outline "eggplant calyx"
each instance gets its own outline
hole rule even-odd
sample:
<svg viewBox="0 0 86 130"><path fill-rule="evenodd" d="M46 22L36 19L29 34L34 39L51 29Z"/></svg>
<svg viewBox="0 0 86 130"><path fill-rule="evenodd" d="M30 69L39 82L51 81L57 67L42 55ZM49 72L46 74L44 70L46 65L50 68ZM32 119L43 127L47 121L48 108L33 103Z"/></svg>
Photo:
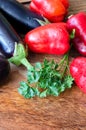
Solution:
<svg viewBox="0 0 86 130"><path fill-rule="evenodd" d="M25 48L23 44L19 43L15 43L15 48L14 52L13 57L12 57L8 59L9 61L10 62L16 65L17 66L21 65L22 64L23 65L29 70L33 69L33 67L28 61L26 57L28 56L27 49L28 48Z"/></svg>
<svg viewBox="0 0 86 130"><path fill-rule="evenodd" d="M44 18L44 22L43 20L38 20L40 19L35 18L38 23L42 26L46 25L51 23L47 18L43 17Z"/></svg>

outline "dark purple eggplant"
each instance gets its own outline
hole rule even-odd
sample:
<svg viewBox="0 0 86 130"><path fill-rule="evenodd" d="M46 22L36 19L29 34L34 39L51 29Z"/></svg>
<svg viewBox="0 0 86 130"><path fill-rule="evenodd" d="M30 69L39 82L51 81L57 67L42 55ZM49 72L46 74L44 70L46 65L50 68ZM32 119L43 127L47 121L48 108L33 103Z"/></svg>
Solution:
<svg viewBox="0 0 86 130"><path fill-rule="evenodd" d="M15 43L20 43L18 42L23 41L21 39L17 34L13 28L2 14L0 12L0 49L4 55L8 58L12 57L14 52L15 47Z"/></svg>
<svg viewBox="0 0 86 130"><path fill-rule="evenodd" d="M0 0L0 10L9 21L16 30L17 28L17 31L19 31L24 34L30 30L35 28L41 25L40 24L38 21L39 20L43 20L44 22L44 18L40 15L33 12L28 9L30 8L25 7L23 4L18 2L19 1L13 0Z"/></svg>
<svg viewBox="0 0 86 130"><path fill-rule="evenodd" d="M27 54L27 52L22 40L21 39L17 33L15 31L11 25L4 16L0 13L0 51L4 54L6 58L9 58L9 61L17 65L24 64L28 69L28 62L26 58Z"/></svg>
<svg viewBox="0 0 86 130"><path fill-rule="evenodd" d="M6 58L2 55L0 53L0 84L6 80L7 79L10 72L10 64Z"/></svg>

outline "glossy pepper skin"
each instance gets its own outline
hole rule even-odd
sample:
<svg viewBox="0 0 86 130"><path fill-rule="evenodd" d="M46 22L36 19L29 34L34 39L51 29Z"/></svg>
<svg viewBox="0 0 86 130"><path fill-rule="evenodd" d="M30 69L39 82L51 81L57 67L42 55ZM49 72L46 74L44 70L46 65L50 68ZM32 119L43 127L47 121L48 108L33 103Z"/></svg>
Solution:
<svg viewBox="0 0 86 130"><path fill-rule="evenodd" d="M79 86L80 90L82 90L85 94L86 92L86 58L81 56L81 57L74 58L70 65L70 73L74 79L74 80L76 84L78 88Z"/></svg>
<svg viewBox="0 0 86 130"><path fill-rule="evenodd" d="M72 41L72 43L73 43L75 48L81 55L86 56L86 46L83 40L79 37L75 37Z"/></svg>
<svg viewBox="0 0 86 130"><path fill-rule="evenodd" d="M53 24L48 24L44 26L41 26L29 32L25 35L25 40L26 44L28 44L29 49L34 52L39 53L54 54L60 55L64 54L68 51L70 47L69 42L69 34L66 27L66 23L51 23Z"/></svg>
<svg viewBox="0 0 86 130"><path fill-rule="evenodd" d="M69 1L67 0L32 0L30 4L30 10L31 10L40 14L46 18L51 22L58 22L62 21L67 13L67 10L69 6Z"/></svg>
<svg viewBox="0 0 86 130"><path fill-rule="evenodd" d="M70 33L71 33L74 28L75 30L75 36L72 40L72 42L74 46L78 51L79 53L85 56L86 56L86 13L84 12L80 12L70 17L69 18L67 22L68 29Z"/></svg>

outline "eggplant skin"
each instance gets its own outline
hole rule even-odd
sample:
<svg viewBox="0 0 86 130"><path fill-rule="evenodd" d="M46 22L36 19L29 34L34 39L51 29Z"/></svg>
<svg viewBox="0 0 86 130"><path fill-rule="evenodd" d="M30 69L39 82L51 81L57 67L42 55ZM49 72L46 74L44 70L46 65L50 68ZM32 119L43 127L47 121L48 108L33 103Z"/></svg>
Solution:
<svg viewBox="0 0 86 130"><path fill-rule="evenodd" d="M10 69L11 71L10 67L10 64L6 58L2 55L0 55L0 84L6 80L7 79L9 74L10 74Z"/></svg>
<svg viewBox="0 0 86 130"><path fill-rule="evenodd" d="M0 13L0 51L2 51L2 53L7 57L5 58L9 58L13 56L14 51L15 47L15 43L20 43L18 42L22 41L18 34L17 34L11 25L4 16Z"/></svg>
<svg viewBox="0 0 86 130"><path fill-rule="evenodd" d="M29 8L25 7L23 4L18 2L19 1L13 0L0 0L0 10L12 25L15 29L18 29L16 30L24 34L28 32L28 31L33 29L39 26L41 26L37 20L35 19L44 20L44 18L40 15L29 10Z"/></svg>

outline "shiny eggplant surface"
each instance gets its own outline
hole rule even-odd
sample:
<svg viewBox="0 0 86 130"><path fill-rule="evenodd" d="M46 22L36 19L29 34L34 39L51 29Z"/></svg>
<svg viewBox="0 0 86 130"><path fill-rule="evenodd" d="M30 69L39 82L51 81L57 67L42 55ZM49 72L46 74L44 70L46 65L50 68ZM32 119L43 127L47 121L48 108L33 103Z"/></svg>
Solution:
<svg viewBox="0 0 86 130"><path fill-rule="evenodd" d="M15 43L17 43L21 41L21 39L18 34L17 34L13 28L9 23L5 17L0 13L0 49L6 57L7 58L9 58L13 56L14 51L15 47Z"/></svg>
<svg viewBox="0 0 86 130"><path fill-rule="evenodd" d="M0 84L6 80L7 79L10 72L10 65L7 59L1 54L0 55Z"/></svg>
<svg viewBox="0 0 86 130"><path fill-rule="evenodd" d="M16 30L22 33L25 33L32 29L36 28L36 27L40 26L39 21L38 23L37 19L40 20L44 20L42 16L33 12L29 10L30 9L26 7L22 4L15 0L0 0L0 10L9 21Z"/></svg>

